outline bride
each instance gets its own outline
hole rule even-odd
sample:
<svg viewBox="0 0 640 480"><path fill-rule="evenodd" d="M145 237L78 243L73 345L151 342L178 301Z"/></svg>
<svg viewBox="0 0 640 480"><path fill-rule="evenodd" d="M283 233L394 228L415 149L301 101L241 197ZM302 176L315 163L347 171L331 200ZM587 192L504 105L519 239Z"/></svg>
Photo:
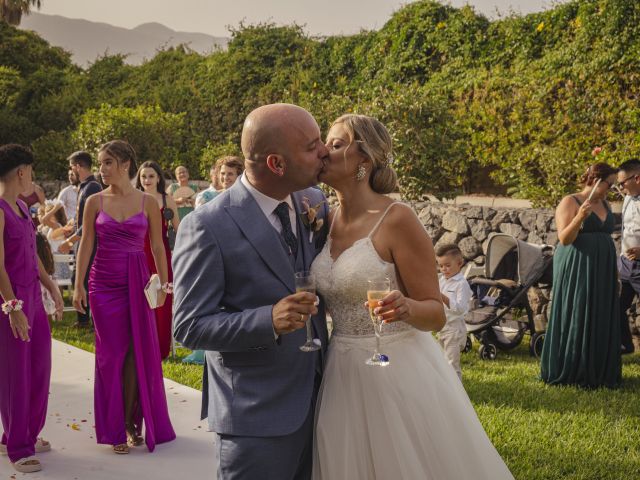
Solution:
<svg viewBox="0 0 640 480"><path fill-rule="evenodd" d="M318 287L333 318L333 333L318 402L314 448L313 478L331 480L414 479L513 479L511 474L486 435L460 381L430 332L439 330L446 322L436 274L436 262L432 242L412 209L383 195L396 189L396 175L390 165L392 154L391 138L385 127L376 119L361 115L343 115L332 124L327 140L330 157L319 179L336 190L340 205L333 214L327 243L312 265ZM366 300L368 280L387 276L391 289L376 309L384 322L379 352L388 356L389 365L384 367L364 364L376 347L373 324L363 304Z"/></svg>

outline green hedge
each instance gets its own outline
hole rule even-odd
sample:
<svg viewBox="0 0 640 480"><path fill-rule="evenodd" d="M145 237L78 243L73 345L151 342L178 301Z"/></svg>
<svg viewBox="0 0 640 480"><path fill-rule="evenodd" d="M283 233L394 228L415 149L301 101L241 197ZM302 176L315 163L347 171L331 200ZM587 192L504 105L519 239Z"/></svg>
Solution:
<svg viewBox="0 0 640 480"><path fill-rule="evenodd" d="M395 13L379 31L364 31L356 35L312 38L300 26L244 25L232 29L228 49L201 56L184 46L165 50L140 66L125 65L123 56L104 56L84 70L72 65L68 54L47 44L36 35L0 23L0 143L15 141L33 145L42 175L58 175L65 170L57 165L69 152L84 145L106 139L111 133L145 142L140 158L160 160L167 170L182 162L204 175L212 152L237 149L242 122L247 113L260 104L287 100L308 107L324 130L342 112L361 112L377 116L388 125L395 139L395 162L404 195L415 198L426 192L438 195L475 191L478 172L490 172L494 182L514 196L528 198L540 205L551 205L576 187L576 177L593 159L589 153L596 144L604 148L602 159L617 164L638 154L640 111L640 2L629 0L575 0L541 13L490 20L468 7L456 9L431 0L411 3ZM100 130L101 123L119 123L117 130Z"/></svg>

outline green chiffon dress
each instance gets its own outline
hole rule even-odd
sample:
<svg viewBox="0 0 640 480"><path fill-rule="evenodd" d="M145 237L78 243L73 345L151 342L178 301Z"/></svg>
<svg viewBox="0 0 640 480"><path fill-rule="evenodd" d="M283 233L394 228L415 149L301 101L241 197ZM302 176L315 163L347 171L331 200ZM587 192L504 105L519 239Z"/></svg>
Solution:
<svg viewBox="0 0 640 480"><path fill-rule="evenodd" d="M570 245L558 245L554 254L553 265L553 291L550 317L541 358L541 379L548 384L574 385L587 388L597 388L603 386L614 388L621 385L621 348L619 314L619 302L617 288L617 257L611 234L614 228L614 217L607 204L607 215L603 223L593 211L585 220L576 240Z"/></svg>

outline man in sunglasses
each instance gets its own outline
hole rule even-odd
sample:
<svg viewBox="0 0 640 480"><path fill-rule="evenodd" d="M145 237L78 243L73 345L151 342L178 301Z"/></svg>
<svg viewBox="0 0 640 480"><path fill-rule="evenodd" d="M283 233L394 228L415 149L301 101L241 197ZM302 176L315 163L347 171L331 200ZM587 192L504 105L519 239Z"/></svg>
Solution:
<svg viewBox="0 0 640 480"><path fill-rule="evenodd" d="M617 179L619 188L625 195L622 210L622 227L621 254L618 260L618 267L622 286L620 297L620 311L621 333L622 353L633 353L634 349L627 312L630 307L635 296L640 294L640 159L631 159L620 165Z"/></svg>

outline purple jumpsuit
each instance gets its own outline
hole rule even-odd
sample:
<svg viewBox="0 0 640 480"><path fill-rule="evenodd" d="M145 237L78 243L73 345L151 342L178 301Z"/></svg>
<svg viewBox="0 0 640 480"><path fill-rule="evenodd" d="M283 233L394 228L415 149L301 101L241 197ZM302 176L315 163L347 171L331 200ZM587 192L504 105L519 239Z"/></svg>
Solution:
<svg viewBox="0 0 640 480"><path fill-rule="evenodd" d="M8 315L0 312L0 413L3 429L2 444L6 445L9 457L12 462L34 455L36 441L45 423L47 408L51 369L51 335L48 320L43 306L39 276L34 226L26 206L21 200L17 202L23 216L19 216L4 199L0 199L0 207L4 212L5 222L3 236L5 254L4 264L16 298L23 301L23 311L27 318L30 326L30 343L14 338L11 330Z"/></svg>

